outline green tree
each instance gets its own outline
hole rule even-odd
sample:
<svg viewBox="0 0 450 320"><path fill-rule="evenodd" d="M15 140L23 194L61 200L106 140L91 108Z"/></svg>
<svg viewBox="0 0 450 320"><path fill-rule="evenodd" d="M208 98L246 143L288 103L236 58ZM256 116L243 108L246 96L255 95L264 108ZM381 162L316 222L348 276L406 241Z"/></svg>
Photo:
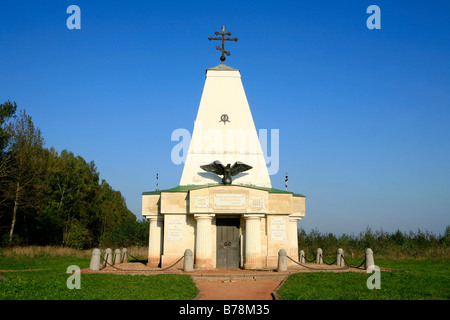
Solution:
<svg viewBox="0 0 450 320"><path fill-rule="evenodd" d="M111 233L117 226L132 221L133 223L136 219L135 215L127 208L125 200L119 191L115 191L105 180L102 180L97 193L93 206L95 210L95 216L93 221L93 225L91 229L96 230L96 235L98 239L100 239L107 234Z"/></svg>
<svg viewBox="0 0 450 320"><path fill-rule="evenodd" d="M47 229L52 230L53 237L51 241L60 241L60 244L64 245L68 234L72 228L72 224L77 224L86 229L91 220L90 207L98 188L98 182L99 176L93 162L88 163L80 156L76 156L71 152L64 150L59 154L52 147L47 153L48 167L42 188L45 194L42 199L42 211L40 215L40 221Z"/></svg>
<svg viewBox="0 0 450 320"><path fill-rule="evenodd" d="M0 238L1 245L11 244L18 239L22 243L45 245L56 244L78 248L85 248L99 244L101 238L115 231L125 237L125 241L134 243L145 236L145 229L142 224L136 223L136 217L128 209L121 193L115 190L103 179L99 184L99 174L93 161L89 162L67 150L63 150L60 154L53 148L47 149L43 147L44 140L40 131L34 124L30 116L24 110L15 118L16 104L8 101L0 105L0 155L2 162L0 178ZM137 233L144 236L136 237Z"/></svg>
<svg viewBox="0 0 450 320"><path fill-rule="evenodd" d="M3 154L5 148L7 144L10 133L8 131L6 126L8 122L10 119L15 117L15 113L17 109L17 106L15 102L8 101L0 105L0 150Z"/></svg>
<svg viewBox="0 0 450 320"><path fill-rule="evenodd" d="M10 157L5 151L10 135L7 128L8 121L15 117L15 113L17 108L16 102L10 102L9 100L4 103L0 105L0 176L1 182L8 174L8 164Z"/></svg>
<svg viewBox="0 0 450 320"><path fill-rule="evenodd" d="M9 136L8 146L10 157L10 161L8 161L8 170L9 178L6 184L5 197L13 202L13 206L9 236L9 243L12 242L13 235L19 209L35 206L37 202L35 185L41 168L40 164L44 141L39 129L35 127L30 116L26 114L25 110L22 110L17 118L12 124L7 127L7 133Z"/></svg>

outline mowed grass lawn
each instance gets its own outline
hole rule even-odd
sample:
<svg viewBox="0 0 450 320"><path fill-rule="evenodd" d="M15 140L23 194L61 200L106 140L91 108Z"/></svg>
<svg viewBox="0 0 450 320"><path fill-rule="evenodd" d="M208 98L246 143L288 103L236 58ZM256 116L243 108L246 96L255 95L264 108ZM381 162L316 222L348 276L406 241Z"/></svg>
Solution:
<svg viewBox="0 0 450 320"><path fill-rule="evenodd" d="M375 264L381 268L387 268L397 270L392 272L382 271L380 275L381 289L368 289L366 283L371 274L350 272L346 273L299 273L290 276L278 291L279 298L285 300L450 300L450 277L449 258L435 258L430 259L388 260L376 259Z"/></svg>
<svg viewBox="0 0 450 320"><path fill-rule="evenodd" d="M137 275L81 274L81 289L67 289L66 282L70 275L65 272L70 265L77 265L82 269L88 267L90 258L86 256L66 256L38 255L31 258L23 255L0 255L0 270L18 270L14 272L0 272L0 300L163 300L192 300L199 292L191 278L186 275L159 275L153 276ZM387 260L375 258L376 266L397 270L393 272L381 271L381 289L368 290L366 282L370 275L366 273L324 273L302 273L291 275L277 292L280 299L291 300L417 300L425 299L442 300L450 300L450 277L449 258L397 260L393 259Z"/></svg>
<svg viewBox="0 0 450 320"><path fill-rule="evenodd" d="M23 270L12 272L0 272L0 300L143 300L191 300L197 295L198 291L192 279L186 275L157 275L153 276L137 275L90 274L81 274L81 288L69 290L66 283L70 275L66 273L67 267L71 265L77 265L82 269L89 266L89 258L63 257L35 257L31 259L24 257L8 257L0 256L0 270Z"/></svg>

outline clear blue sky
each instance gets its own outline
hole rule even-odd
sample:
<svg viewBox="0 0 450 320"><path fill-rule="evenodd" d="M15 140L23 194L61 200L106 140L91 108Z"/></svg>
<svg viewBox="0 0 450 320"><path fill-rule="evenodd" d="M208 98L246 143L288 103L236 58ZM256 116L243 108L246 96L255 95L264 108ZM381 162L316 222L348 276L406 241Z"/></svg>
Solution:
<svg viewBox="0 0 450 320"><path fill-rule="evenodd" d="M160 189L178 186L183 166L172 164L170 154L175 143L170 140L173 129L184 128L192 131L205 79L205 69L219 64L219 53L207 38L224 25L240 40L227 46L232 52L226 64L241 70L242 79L257 129L280 129L280 171L271 177L273 187L283 189L285 172L289 172L289 190L306 195L306 216L299 224L307 230L317 228L320 232L358 233L367 226L388 231L427 230L441 234L450 222L450 30L448 18L450 7L449 1L164 1L38 1L2 0L0 4L0 102L11 99L28 112L44 135L47 147L53 146L59 151L67 149L96 164L101 176L125 196L128 207L141 218L141 192L155 189L155 172L159 169ZM73 3L81 8L81 30L68 30L66 8ZM366 8L373 3L381 8L381 30L368 30Z"/></svg>

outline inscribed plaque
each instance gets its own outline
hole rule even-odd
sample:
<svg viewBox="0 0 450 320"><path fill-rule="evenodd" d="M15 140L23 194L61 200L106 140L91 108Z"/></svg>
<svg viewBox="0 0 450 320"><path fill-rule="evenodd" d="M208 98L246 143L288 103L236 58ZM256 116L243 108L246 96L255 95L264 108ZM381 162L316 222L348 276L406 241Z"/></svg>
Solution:
<svg viewBox="0 0 450 320"><path fill-rule="evenodd" d="M274 241L286 241L286 219L283 217L271 217L270 220L270 224L271 240Z"/></svg>

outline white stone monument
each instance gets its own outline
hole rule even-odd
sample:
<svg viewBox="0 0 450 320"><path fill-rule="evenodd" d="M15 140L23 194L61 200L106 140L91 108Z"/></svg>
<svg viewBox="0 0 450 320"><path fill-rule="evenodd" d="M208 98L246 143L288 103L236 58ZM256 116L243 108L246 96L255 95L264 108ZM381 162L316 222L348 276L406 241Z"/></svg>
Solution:
<svg viewBox="0 0 450 320"><path fill-rule="evenodd" d="M194 257L194 268L198 269L242 267L246 269L277 268L278 252L283 248L292 259L298 260L297 223L305 214L305 196L273 188L241 79L240 71L224 64L224 57L220 65L206 70L206 79L188 153L179 185L171 189L142 193L142 214L149 220L150 226L148 264L154 267L166 267L177 261L184 253L186 249L192 250ZM214 173L203 170L200 166L205 165L217 160L225 165L240 162L250 165L251 169L233 176L232 184L223 184L221 177ZM220 35L231 35L224 32L224 26Z"/></svg>

